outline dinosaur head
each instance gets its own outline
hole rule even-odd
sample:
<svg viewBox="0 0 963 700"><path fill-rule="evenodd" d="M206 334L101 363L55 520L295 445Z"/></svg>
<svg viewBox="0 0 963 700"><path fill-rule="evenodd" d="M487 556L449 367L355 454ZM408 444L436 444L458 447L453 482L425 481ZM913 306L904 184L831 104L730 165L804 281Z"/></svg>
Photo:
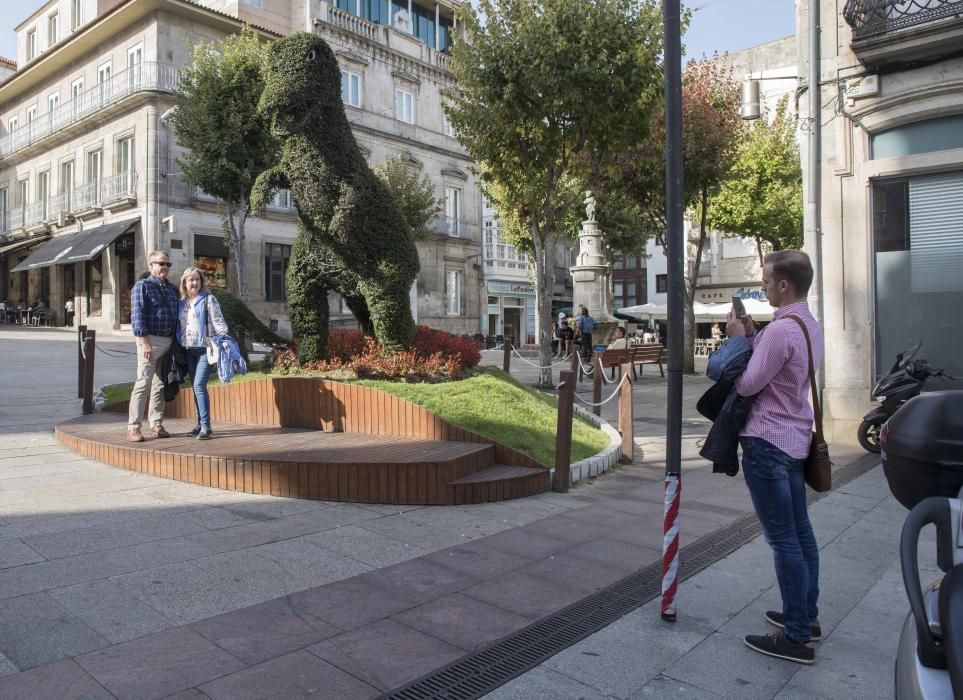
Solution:
<svg viewBox="0 0 963 700"><path fill-rule="evenodd" d="M334 54L324 40L317 35L301 32L275 41L270 47L267 64L265 85L259 104L259 111L273 121L275 130L291 132L321 116L327 107L335 105L340 107L341 81L340 69Z"/></svg>

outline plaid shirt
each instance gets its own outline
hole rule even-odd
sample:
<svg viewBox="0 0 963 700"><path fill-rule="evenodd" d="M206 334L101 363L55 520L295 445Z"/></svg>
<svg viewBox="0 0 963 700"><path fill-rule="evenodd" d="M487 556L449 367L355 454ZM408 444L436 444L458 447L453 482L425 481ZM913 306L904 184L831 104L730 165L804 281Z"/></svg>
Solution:
<svg viewBox="0 0 963 700"><path fill-rule="evenodd" d="M141 337L150 335L163 336L173 336L178 318L179 295L175 287L168 281L162 281L152 276L135 283L131 295L131 323L134 336Z"/></svg>
<svg viewBox="0 0 963 700"><path fill-rule="evenodd" d="M813 345L814 365L817 371L823 360L823 333L805 302L801 301L778 309L773 313L773 322L752 339L753 353L746 369L735 383L739 396L757 396L740 435L764 439L795 459L804 459L809 453L814 414L810 402L810 383L807 345L802 331L794 320L784 318L789 315L796 315L805 323Z"/></svg>

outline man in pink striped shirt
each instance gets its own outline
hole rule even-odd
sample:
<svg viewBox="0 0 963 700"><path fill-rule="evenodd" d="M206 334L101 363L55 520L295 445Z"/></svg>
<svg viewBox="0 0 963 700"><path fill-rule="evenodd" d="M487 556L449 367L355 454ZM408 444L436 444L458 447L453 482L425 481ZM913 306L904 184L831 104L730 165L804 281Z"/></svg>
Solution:
<svg viewBox="0 0 963 700"><path fill-rule="evenodd" d="M813 279L813 268L807 255L800 251L787 250L770 253L764 261L762 288L775 310L772 323L757 334L751 317L737 318L731 312L726 331L732 341L745 343L744 336L752 345L752 355L747 367L735 384L738 395L756 397L739 438L743 453L743 473L766 539L773 551L776 574L784 610L766 612L766 619L781 630L768 635L747 635L746 644L760 653L806 664L814 663L813 642L821 640L817 603L818 598L819 552L807 511L804 463L810 449L813 412L810 405L809 352L803 330L791 316L798 317L805 325L811 339L814 367L821 366L823 359L823 333L805 301Z"/></svg>

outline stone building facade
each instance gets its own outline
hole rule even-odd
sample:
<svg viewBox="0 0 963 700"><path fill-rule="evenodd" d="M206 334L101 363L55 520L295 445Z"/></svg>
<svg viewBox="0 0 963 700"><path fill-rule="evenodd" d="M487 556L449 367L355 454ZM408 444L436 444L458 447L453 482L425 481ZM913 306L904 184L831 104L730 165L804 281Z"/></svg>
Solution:
<svg viewBox="0 0 963 700"><path fill-rule="evenodd" d="M963 38L963 2L952 0L907 3L899 0L819 0L820 20L819 101L823 111L811 119L803 107L802 120L821 125L819 236L822 268L821 302L826 341L824 402L832 438L852 441L859 421L870 405L870 391L877 377L886 372L899 351L921 341L926 359L956 376L963 375L963 360L959 350L963 335L959 302L963 295L963 123L963 59L958 54ZM799 1L800 67L808 65L808 33L810 0Z"/></svg>
<svg viewBox="0 0 963 700"><path fill-rule="evenodd" d="M219 39L249 23L266 40L295 31L316 31L330 43L342 66L342 95L357 141L372 165L399 154L433 181L444 212L434 223L430 239L417 243L422 267L410 298L418 322L458 333L478 333L484 296L480 271L480 195L469 169L470 161L442 115L443 91L451 82L445 52L452 29L452 6L410 7L392 18L363 19L357 3L342 9L322 3L296 3L262 0L234 3L179 0L50 0L18 26L18 70L0 84L0 282L7 300L46 301L60 321L65 300L74 299L78 321L95 328L119 329L129 322L129 291L152 249L171 250L175 274L194 263L206 268L216 283L232 286L231 251L225 246L217 202L182 181L176 159L182 152L168 122L177 70L188 62L191 42ZM284 334L289 328L282 280L296 231L294 206L289 193L280 191L263 216L247 219L246 278L256 314ZM354 323L334 294L330 300L333 324Z"/></svg>

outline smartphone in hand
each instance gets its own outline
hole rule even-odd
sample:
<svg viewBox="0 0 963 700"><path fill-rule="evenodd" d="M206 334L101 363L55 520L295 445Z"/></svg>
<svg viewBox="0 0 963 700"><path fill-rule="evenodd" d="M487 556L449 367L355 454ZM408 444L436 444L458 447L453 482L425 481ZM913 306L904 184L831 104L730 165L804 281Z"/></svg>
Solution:
<svg viewBox="0 0 963 700"><path fill-rule="evenodd" d="M733 294L732 298L732 309L737 319L741 319L747 315L746 309L741 297Z"/></svg>

